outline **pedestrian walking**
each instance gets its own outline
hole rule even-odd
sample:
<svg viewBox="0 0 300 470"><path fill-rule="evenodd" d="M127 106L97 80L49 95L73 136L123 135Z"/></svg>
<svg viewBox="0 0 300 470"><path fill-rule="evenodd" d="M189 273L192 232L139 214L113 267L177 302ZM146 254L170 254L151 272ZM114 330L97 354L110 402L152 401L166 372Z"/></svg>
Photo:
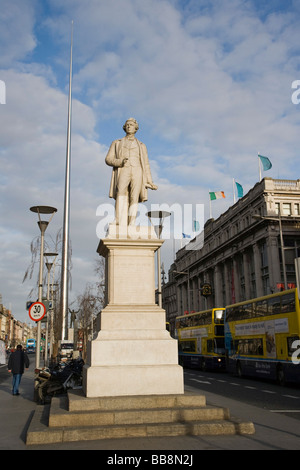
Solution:
<svg viewBox="0 0 300 470"><path fill-rule="evenodd" d="M18 345L17 350L10 355L8 363L8 372L13 373L13 383L12 381L13 386L12 393L14 395L19 395L19 386L21 381L22 375L24 372L24 367L28 370L30 364L29 359L26 353L22 350L22 345Z"/></svg>

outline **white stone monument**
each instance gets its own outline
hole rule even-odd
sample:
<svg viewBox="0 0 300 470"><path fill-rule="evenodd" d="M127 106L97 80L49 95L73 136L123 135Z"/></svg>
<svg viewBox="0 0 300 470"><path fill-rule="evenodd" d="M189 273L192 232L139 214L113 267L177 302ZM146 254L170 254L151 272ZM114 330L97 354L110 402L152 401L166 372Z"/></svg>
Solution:
<svg viewBox="0 0 300 470"><path fill-rule="evenodd" d="M147 197L147 188L158 189L152 182L146 147L133 137L139 126L134 119L129 119L123 127L132 145L122 139L113 142L105 161L113 167L112 187L121 189L122 194L118 194L118 190L111 192L111 196L116 198L116 222L110 225L106 237L101 240L97 252L106 259L106 274L105 279L106 305L101 314L99 331L97 337L89 343L88 356L83 372L83 390L87 397L138 395L184 394L183 369L178 364L178 351L177 341L172 338L166 328L165 311L155 304L155 252L163 245L163 240L159 239L152 227L139 227L135 225L136 206L139 201L145 201Z"/></svg>

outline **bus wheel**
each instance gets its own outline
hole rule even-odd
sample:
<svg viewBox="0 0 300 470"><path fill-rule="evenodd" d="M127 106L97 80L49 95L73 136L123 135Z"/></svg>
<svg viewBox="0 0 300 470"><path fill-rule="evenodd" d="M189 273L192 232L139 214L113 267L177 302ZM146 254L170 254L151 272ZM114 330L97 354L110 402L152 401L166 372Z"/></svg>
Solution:
<svg viewBox="0 0 300 470"><path fill-rule="evenodd" d="M277 381L281 386L285 385L285 376L284 371L282 367L282 365L278 365L277 368Z"/></svg>
<svg viewBox="0 0 300 470"><path fill-rule="evenodd" d="M242 370L240 362L237 362L236 369L236 374L240 379L242 376Z"/></svg>

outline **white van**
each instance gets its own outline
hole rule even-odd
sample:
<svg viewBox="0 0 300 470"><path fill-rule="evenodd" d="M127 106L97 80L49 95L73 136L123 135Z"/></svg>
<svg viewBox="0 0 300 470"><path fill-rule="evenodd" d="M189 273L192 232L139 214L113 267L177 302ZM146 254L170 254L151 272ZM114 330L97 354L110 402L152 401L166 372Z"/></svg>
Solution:
<svg viewBox="0 0 300 470"><path fill-rule="evenodd" d="M74 348L74 344L72 341L68 340L63 340L59 341L59 352L61 359L70 358L72 357Z"/></svg>

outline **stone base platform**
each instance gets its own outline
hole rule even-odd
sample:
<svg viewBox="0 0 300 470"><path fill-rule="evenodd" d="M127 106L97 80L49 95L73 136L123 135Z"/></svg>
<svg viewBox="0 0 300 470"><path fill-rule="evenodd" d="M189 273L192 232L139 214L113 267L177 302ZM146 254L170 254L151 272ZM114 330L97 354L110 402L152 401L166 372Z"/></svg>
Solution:
<svg viewBox="0 0 300 470"><path fill-rule="evenodd" d="M172 436L180 436L255 434L255 429L252 422L243 422L230 418L229 409L207 406L205 396L189 394L170 395L86 398L81 390L73 390L68 392L68 396L54 397L50 405L37 407L27 433L26 445L37 445L53 443L124 438Z"/></svg>

